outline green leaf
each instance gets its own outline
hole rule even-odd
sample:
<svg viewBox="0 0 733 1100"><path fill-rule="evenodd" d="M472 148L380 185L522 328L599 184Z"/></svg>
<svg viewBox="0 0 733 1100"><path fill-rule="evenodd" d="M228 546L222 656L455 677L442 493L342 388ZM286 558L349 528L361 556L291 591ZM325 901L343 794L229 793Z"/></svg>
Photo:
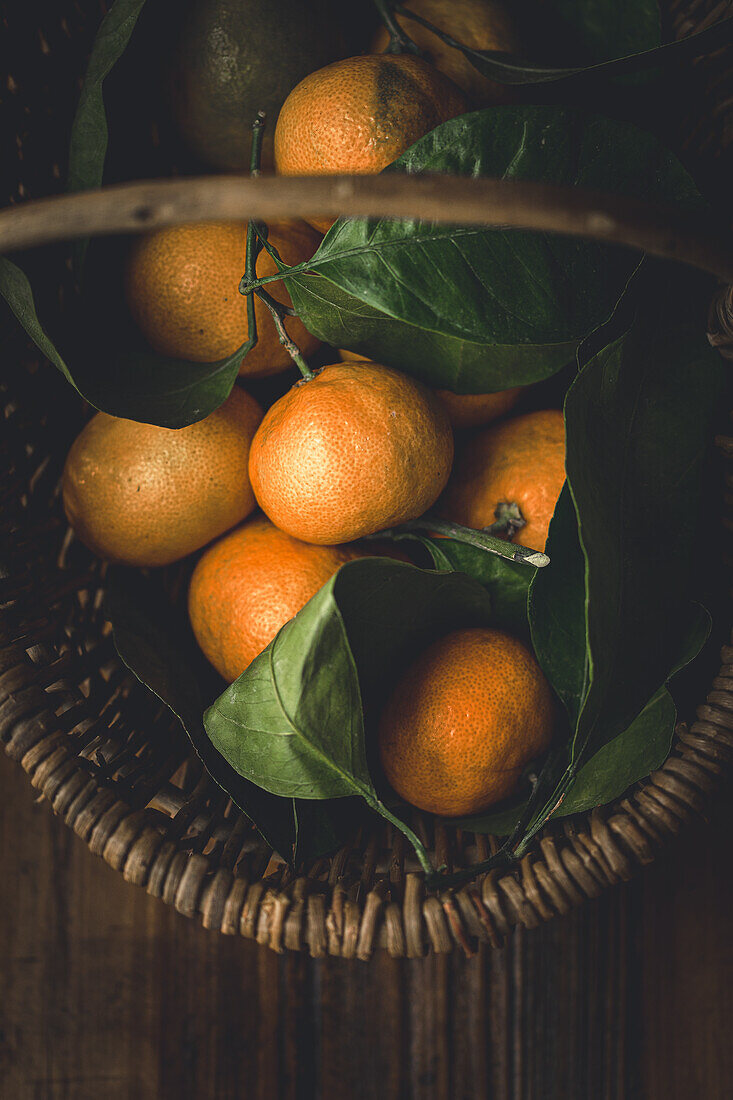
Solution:
<svg viewBox="0 0 733 1100"><path fill-rule="evenodd" d="M567 816L606 804L623 795L636 782L661 766L669 753L674 733L676 718L676 707L669 691L663 687L627 729L601 748L576 773L560 806L553 816Z"/></svg>
<svg viewBox="0 0 733 1100"><path fill-rule="evenodd" d="M75 384L68 367L40 322L36 312L32 289L25 273L6 257L0 257L0 293L23 328L45 357L49 359L72 385Z"/></svg>
<svg viewBox="0 0 733 1100"><path fill-rule="evenodd" d="M449 538L421 538L421 542L431 555L436 569L462 572L480 583L489 594L491 601L491 621L493 625L515 635L527 638L529 631L527 602L530 583L537 570L534 566L518 562L513 562L481 549Z"/></svg>
<svg viewBox="0 0 733 1100"><path fill-rule="evenodd" d="M552 797L536 812L518 851L554 811L570 812L562 796L569 797L574 777L582 772L582 797L594 805L614 795L658 765L669 734L669 706L660 702L640 717L673 675L696 655L710 630L708 614L692 600L694 570L704 563L704 547L699 538L703 463L723 382L722 364L699 330L699 323L689 326L682 307L677 321L671 308L659 309L646 300L624 334L589 359L568 392L565 405L567 441L566 467L574 510L566 493L553 518L551 564L534 578L529 599L533 641L540 664L566 706L572 727L568 767ZM581 638L585 647L585 674L580 678ZM649 739L642 752L639 735ZM578 532L583 559L577 554ZM568 805L578 805L579 792Z"/></svg>
<svg viewBox="0 0 733 1100"><path fill-rule="evenodd" d="M319 807L315 814L309 806L302 812L294 800L277 798L242 777L213 748L204 729L202 717L206 703L215 693L214 683L219 681L209 669L195 645L187 620L167 600L159 587L135 570L112 566L106 574L105 612L112 625L115 646L124 664L177 716L207 771L256 827L266 841L285 859L310 859L334 849L350 831L353 817L343 803Z"/></svg>
<svg viewBox="0 0 733 1100"><path fill-rule="evenodd" d="M631 723L652 696L689 657L689 637L699 631L699 607L690 603L690 583L699 522L698 511L703 461L710 437L714 410L722 392L722 363L697 327L678 329L671 319L649 311L638 316L628 333L595 356L581 372L566 396L567 473L579 520L580 537L586 562L586 626L591 678L579 718L573 758L589 755Z"/></svg>
<svg viewBox="0 0 733 1100"><path fill-rule="evenodd" d="M103 93L104 81L126 48L146 0L115 0L100 26L95 39L72 128L69 154L68 189L73 192L101 187L108 140L108 132Z"/></svg>
<svg viewBox="0 0 733 1100"><path fill-rule="evenodd" d="M551 562L545 571L549 574L542 582L536 572L529 590L528 611L534 648L544 672L564 706L574 730L586 694L590 669L586 644L585 561L579 539L576 512L567 481L557 502L550 526L546 549Z"/></svg>
<svg viewBox="0 0 733 1100"><path fill-rule="evenodd" d="M74 192L97 188L102 185L109 136L103 93L105 80L127 46L146 0L115 0L100 26L95 39L72 128L69 152L68 190ZM75 266L79 271L86 249L86 241L80 240L74 243Z"/></svg>
<svg viewBox="0 0 733 1100"><path fill-rule="evenodd" d="M308 328L325 341L395 365L431 384L460 392L486 392L529 383L550 376L571 359L580 340L610 316L639 257L629 251L556 235L481 227L457 227L416 220L350 219L336 221L313 258L287 278L294 305ZM418 141L389 169L414 173L443 172L538 181L584 187L694 207L702 203L691 180L679 163L653 138L631 126L560 107L518 106L487 109L450 120Z"/></svg>
<svg viewBox="0 0 733 1100"><path fill-rule="evenodd" d="M214 363L200 363L164 357L149 348L129 330L116 332L117 338L104 349L104 363L101 369L99 345L86 335L73 357L78 389L94 407L111 415L172 428L180 428L205 418L225 401L234 386L244 352L244 346L227 358Z"/></svg>
<svg viewBox="0 0 733 1100"><path fill-rule="evenodd" d="M373 730L391 682L419 648L453 627L488 621L490 601L482 587L460 573L436 573L384 558L365 558L346 564L279 633L272 643L205 713L204 724L213 744L238 773L276 795L322 800L358 794L367 804L398 827L410 839L426 872L432 869L418 837L380 800L370 769Z"/></svg>
<svg viewBox="0 0 733 1100"><path fill-rule="evenodd" d="M22 270L6 258L0 256L0 292L26 332L40 350L92 406L111 415L151 423L170 428L180 428L207 416L226 400L237 378L239 366L247 348L246 343L231 356L214 363L199 363L162 357L148 347L123 311L121 298L110 292L107 281L97 280L94 300L84 308L68 309L66 330L63 341L53 342L38 317L30 284ZM62 356L59 345L65 349Z"/></svg>

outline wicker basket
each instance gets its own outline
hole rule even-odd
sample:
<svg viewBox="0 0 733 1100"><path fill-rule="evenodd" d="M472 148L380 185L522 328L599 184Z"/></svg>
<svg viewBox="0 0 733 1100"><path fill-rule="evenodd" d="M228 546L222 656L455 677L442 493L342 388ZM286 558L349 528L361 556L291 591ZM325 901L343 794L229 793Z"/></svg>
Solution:
<svg viewBox="0 0 733 1100"><path fill-rule="evenodd" d="M211 928L256 939L269 947L367 959L379 945L398 957L450 951L457 945L469 954L480 940L498 946L517 923L531 928L628 877L705 805L733 755L733 648L724 649L722 668L691 727L679 726L673 752L663 767L614 804L546 829L528 856L513 871L494 871L456 892L429 893L409 862L402 836L382 823L295 878L203 771L176 722L120 664L101 615L104 569L70 537L58 502L58 480L64 456L86 413L74 392L28 348L10 322L5 336L6 362L16 363L3 386L4 426L1 439L0 730L7 754L20 763L34 786L68 825L125 878ZM19 171L4 192L14 202L60 190L69 122L84 62L99 15L98 2L54 4L40 28L28 6L9 1L1 6L14 60L6 108L20 149ZM733 78L729 52L697 62L692 74L697 95L687 121L687 153L709 174L727 149L733 110ZM487 856L497 848L492 838L456 831L416 813L414 823L438 862L456 868ZM667 18L680 37L729 12L733 5L701 2L670 4ZM725 353L733 342L733 303L725 290L714 305L711 336ZM28 254L35 279L48 264L49 251ZM720 440L724 457L733 458L733 440Z"/></svg>

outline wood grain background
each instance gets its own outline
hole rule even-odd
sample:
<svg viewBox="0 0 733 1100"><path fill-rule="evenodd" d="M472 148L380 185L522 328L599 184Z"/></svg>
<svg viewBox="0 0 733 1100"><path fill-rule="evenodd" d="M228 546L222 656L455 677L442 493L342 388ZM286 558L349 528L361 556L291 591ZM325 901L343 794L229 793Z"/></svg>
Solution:
<svg viewBox="0 0 733 1100"><path fill-rule="evenodd" d="M208 932L132 886L99 860L35 797L22 771L0 758L0 1097L4 1100L242 1100L368 1098L543 1100L728 1100L733 1076L733 966L730 787L714 811L712 824L692 828L634 881L531 933L518 932L503 951L399 961L380 954L371 963L277 955L246 941Z"/></svg>

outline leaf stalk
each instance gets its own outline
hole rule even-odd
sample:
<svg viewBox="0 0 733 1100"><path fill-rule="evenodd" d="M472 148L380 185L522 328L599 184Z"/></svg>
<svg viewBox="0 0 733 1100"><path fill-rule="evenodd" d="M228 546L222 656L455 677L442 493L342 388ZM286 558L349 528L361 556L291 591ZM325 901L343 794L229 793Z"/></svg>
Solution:
<svg viewBox="0 0 733 1100"><path fill-rule="evenodd" d="M394 10L396 6L392 0L374 0L378 12L390 36L390 42L384 52L388 54L401 54L408 53L418 56L423 56L417 44L409 36L394 17Z"/></svg>
<svg viewBox="0 0 733 1100"><path fill-rule="evenodd" d="M497 555L506 559L539 568L547 566L551 559L545 554L527 547L517 545L496 536L497 532L507 532L512 525L516 525L516 515L511 512L503 517L490 527L483 531L468 528L458 524L427 515L365 537L367 539L381 540L394 538L398 539L409 532L418 531L445 536ZM519 511L517 505L506 505L507 509Z"/></svg>

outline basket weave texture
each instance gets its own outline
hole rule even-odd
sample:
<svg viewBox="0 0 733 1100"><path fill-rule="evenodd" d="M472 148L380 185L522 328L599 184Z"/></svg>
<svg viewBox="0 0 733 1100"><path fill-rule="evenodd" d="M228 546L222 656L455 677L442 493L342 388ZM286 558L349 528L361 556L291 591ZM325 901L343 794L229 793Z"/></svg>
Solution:
<svg viewBox="0 0 733 1100"><path fill-rule="evenodd" d="M7 359L14 364L1 388L5 419L0 444L0 732L7 754L20 763L33 785L72 829L125 878L211 928L249 937L272 948L367 959L380 945L397 957L461 949L470 954L480 940L498 947L515 924L534 927L630 875L693 816L705 813L706 804L733 757L733 646L723 650L721 670L691 725L678 727L673 752L663 767L614 804L549 827L516 869L489 873L457 891L426 893L421 875L413 870L402 836L380 822L296 878L205 773L175 720L127 671L116 656L101 610L105 570L69 535L59 503L59 477L65 454L85 415L75 394L25 345L9 321L4 342ZM14 202L60 190L70 116L99 11L98 3L50 4L42 27L37 25L38 5L1 4L6 38L18 46L5 109L15 136L12 153L2 161L20 168L4 187L4 198ZM697 99L685 124L688 155L714 175L733 144L733 67L729 51L695 65ZM455 830L416 812L412 822L438 863L454 869L485 858L497 848L493 838ZM679 37L731 12L733 4L700 1L667 5L666 18ZM721 291L711 313L711 334L724 354L733 355L733 299L730 289ZM719 440L725 462L733 461L733 440ZM49 251L31 257L29 273L47 263ZM733 489L733 469L727 467L726 486ZM733 530L733 512L723 523Z"/></svg>

